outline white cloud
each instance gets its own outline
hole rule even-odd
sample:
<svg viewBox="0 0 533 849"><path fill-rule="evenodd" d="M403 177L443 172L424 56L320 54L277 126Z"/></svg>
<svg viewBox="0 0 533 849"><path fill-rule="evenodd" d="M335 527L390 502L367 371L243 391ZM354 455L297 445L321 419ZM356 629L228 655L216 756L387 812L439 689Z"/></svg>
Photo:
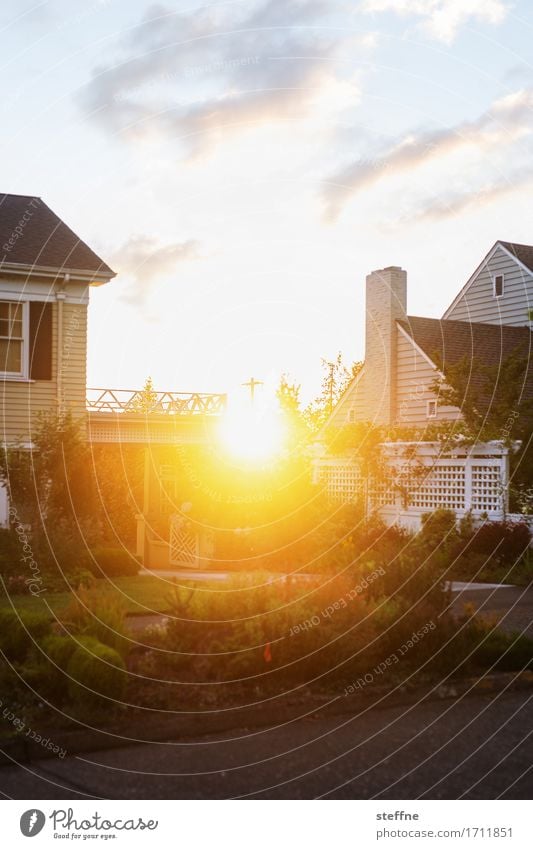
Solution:
<svg viewBox="0 0 533 849"><path fill-rule="evenodd" d="M414 170L430 162L439 163L452 154L462 151L474 151L479 159L480 154L492 151L507 158L517 144L533 135L533 88L520 90L495 101L489 109L473 120L437 130L429 130L413 133L398 140L390 147L372 159L358 159L346 165L327 177L322 192L327 220L335 220L346 203L363 190L404 172L411 175Z"/></svg>
<svg viewBox="0 0 533 849"><path fill-rule="evenodd" d="M269 0L265 3L229 4L206 7L187 14L179 14L165 6L152 7L134 30L122 37L110 51L117 59L93 70L92 78L81 96L82 106L89 116L110 132L129 138L153 136L176 140L191 156L201 153L224 137L239 132L249 126L301 117L311 112L325 91L335 100L334 86L339 86L337 102L344 103L346 84L357 97L357 85L352 76L347 80L344 59L352 62L358 51L365 56L376 47L376 40L371 33L344 32L328 26L329 16L336 10L336 4L322 0L294 0L288 4L278 0Z"/></svg>
<svg viewBox="0 0 533 849"><path fill-rule="evenodd" d="M179 243L164 245L159 245L155 239L142 235L132 237L110 256L111 265L120 274L132 281L124 296L124 300L138 304L143 302L149 295L155 280L174 271L178 265L186 261L200 258L199 243L195 240L189 240Z"/></svg>
<svg viewBox="0 0 533 849"><path fill-rule="evenodd" d="M485 22L495 25L500 24L504 19L509 8L508 4L500 0L363 0L361 7L363 11L373 13L385 12L390 11L403 16L415 16L422 19L421 26L429 36L447 43L451 43L457 35L460 29L471 21Z"/></svg>

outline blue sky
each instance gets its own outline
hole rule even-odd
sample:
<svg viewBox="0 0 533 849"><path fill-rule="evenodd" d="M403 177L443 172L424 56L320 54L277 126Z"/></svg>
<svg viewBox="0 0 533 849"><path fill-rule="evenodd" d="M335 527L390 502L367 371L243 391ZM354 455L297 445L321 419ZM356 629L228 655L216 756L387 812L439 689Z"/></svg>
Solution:
<svg viewBox="0 0 533 849"><path fill-rule="evenodd" d="M89 385L136 388L151 374L158 389L233 391L253 373L273 389L282 370L290 373L308 397L318 387L321 357L333 358L340 349L348 361L362 357L365 274L392 263L408 269L410 313L438 317L497 238L531 244L531 200L533 181L533 10L531 3L502 0L279 0L192 5L185 2L22 2L0 6L4 90L1 102L2 191L40 195L120 274L112 283L94 292L90 310Z"/></svg>

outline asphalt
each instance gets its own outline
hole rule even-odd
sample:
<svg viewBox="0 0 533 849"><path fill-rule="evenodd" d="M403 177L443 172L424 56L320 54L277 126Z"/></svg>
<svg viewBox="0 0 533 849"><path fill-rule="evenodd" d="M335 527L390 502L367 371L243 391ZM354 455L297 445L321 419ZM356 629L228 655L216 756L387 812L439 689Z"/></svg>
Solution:
<svg viewBox="0 0 533 849"><path fill-rule="evenodd" d="M321 718L319 714L274 728L248 729L141 745L0 768L0 790L4 796L17 799L65 799L88 798L123 799L222 799L229 798L286 799L337 798L528 799L533 791L533 690L525 690L447 699L380 709L366 709L358 715Z"/></svg>

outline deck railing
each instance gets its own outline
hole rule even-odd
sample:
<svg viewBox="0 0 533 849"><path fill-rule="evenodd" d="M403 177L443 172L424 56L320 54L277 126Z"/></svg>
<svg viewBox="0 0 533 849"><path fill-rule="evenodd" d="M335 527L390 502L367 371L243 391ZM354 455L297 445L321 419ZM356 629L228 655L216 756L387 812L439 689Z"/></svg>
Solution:
<svg viewBox="0 0 533 849"><path fill-rule="evenodd" d="M99 388L87 388L86 403L88 412L111 413L145 414L188 415L220 415L225 411L227 395L223 394L205 393L187 393L166 391L162 392L148 392L144 390L134 390Z"/></svg>

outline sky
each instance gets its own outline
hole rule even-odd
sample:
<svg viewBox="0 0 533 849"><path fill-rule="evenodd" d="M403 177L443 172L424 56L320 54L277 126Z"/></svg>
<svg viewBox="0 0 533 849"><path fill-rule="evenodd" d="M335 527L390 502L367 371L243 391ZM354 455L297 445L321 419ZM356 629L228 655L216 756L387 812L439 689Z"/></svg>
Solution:
<svg viewBox="0 0 533 849"><path fill-rule="evenodd" d="M497 238L532 244L533 132L533 6L530 0L242 0L200 5L183 0L155 3L138 0L21 0L0 5L1 53L4 87L0 102L2 179L0 191L41 196L118 274L112 282L92 291L89 317L88 386L139 389L149 374L160 390L244 393L241 384L253 376L264 381L263 393L274 392L282 372L301 385L304 401L318 392L322 363L341 351L348 364L364 355L364 277L373 269L398 264L408 271L408 313L439 317Z"/></svg>

